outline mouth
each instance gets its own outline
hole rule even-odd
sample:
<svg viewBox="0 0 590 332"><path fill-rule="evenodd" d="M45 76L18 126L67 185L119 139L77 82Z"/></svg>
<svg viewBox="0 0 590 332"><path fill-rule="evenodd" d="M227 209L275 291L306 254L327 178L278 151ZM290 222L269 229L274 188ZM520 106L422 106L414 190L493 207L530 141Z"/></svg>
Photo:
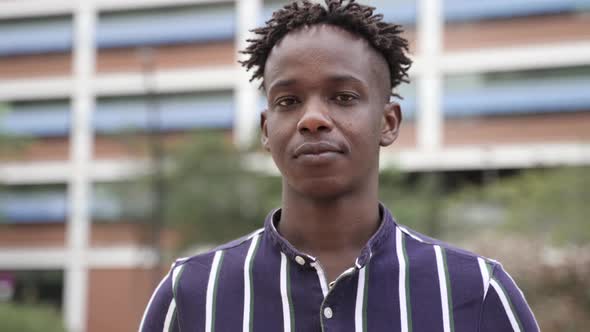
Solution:
<svg viewBox="0 0 590 332"><path fill-rule="evenodd" d="M331 142L325 141L320 141L318 142L307 142L300 145L295 149L294 154L294 158L320 156L330 154L341 154L345 152L338 145Z"/></svg>

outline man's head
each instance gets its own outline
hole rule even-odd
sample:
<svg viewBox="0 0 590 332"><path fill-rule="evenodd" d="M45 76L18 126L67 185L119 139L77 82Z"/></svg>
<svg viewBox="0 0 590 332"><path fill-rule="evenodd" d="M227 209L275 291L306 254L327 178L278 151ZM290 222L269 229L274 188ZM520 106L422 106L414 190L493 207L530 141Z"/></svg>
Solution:
<svg viewBox="0 0 590 332"><path fill-rule="evenodd" d="M268 58L274 46L286 35L305 26L324 24L337 26L363 38L380 54L387 63L391 90L403 82L408 82L408 71L412 62L407 56L409 42L401 36L402 26L384 22L382 14L374 14L375 8L359 4L354 0L325 0L325 6L308 0L295 1L274 12L271 19L262 27L252 30L259 38L248 40L251 44L242 53L249 55L249 58L241 63L248 70L255 68L251 80L263 79L262 87L265 87L264 81L265 67Z"/></svg>
<svg viewBox="0 0 590 332"><path fill-rule="evenodd" d="M243 63L247 68L257 67L253 78L262 77L269 108L261 114L262 143L271 154L283 176L284 189L306 197L331 198L376 186L380 146L390 145L397 137L401 116L399 105L389 102L393 87L406 80L410 61L406 56L407 42L399 36L401 27L381 22L381 15L373 15L372 8L349 2L326 0L326 7L306 1L291 4L276 12L266 26L256 30L263 37L252 41L246 52L252 56Z"/></svg>

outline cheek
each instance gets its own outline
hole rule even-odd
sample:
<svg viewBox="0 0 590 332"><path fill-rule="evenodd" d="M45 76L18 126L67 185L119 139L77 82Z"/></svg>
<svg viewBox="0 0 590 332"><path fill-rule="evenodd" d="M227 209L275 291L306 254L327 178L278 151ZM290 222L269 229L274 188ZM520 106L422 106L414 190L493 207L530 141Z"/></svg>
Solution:
<svg viewBox="0 0 590 332"><path fill-rule="evenodd" d="M288 129L283 126L268 126L267 128L269 145L268 143L269 150L273 153L280 153L286 150L286 146L288 142Z"/></svg>
<svg viewBox="0 0 590 332"><path fill-rule="evenodd" d="M379 146L381 138L381 123L380 118L374 117L368 119L365 117L357 117L346 124L347 131L351 133L350 137L355 137L359 144L362 144L365 148L369 148L374 145Z"/></svg>

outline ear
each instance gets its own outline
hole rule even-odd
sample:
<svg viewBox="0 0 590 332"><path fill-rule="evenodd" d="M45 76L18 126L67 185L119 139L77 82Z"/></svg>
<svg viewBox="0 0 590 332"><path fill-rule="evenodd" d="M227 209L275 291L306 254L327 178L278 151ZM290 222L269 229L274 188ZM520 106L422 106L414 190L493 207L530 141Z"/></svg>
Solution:
<svg viewBox="0 0 590 332"><path fill-rule="evenodd" d="M385 147L391 145L397 138L399 133L399 129L402 119L401 110L399 104L394 102L390 102L385 105L382 124L381 131L380 145Z"/></svg>
<svg viewBox="0 0 590 332"><path fill-rule="evenodd" d="M269 140L268 140L267 119L267 110L264 110L264 111L260 113L260 117L261 137L261 142L264 149L270 152Z"/></svg>

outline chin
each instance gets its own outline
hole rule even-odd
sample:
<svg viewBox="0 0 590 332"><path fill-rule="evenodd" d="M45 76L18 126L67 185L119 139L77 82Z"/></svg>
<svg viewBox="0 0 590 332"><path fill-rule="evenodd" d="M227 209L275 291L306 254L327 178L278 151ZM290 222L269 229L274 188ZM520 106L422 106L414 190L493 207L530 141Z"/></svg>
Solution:
<svg viewBox="0 0 590 332"><path fill-rule="evenodd" d="M297 185L294 186L290 185L291 189L298 193L299 195L313 199L320 200L332 200L344 196L353 191L353 186L347 181L343 181L342 179L332 178L316 178L312 179L300 180Z"/></svg>

